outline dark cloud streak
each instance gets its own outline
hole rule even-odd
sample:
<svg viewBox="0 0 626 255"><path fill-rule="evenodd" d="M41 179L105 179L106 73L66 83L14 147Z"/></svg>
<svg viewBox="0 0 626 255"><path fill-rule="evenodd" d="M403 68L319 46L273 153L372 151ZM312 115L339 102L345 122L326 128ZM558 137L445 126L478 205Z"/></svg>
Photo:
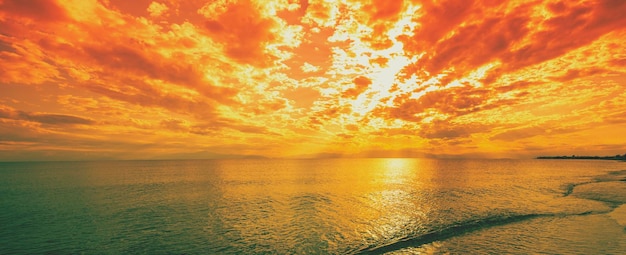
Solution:
<svg viewBox="0 0 626 255"><path fill-rule="evenodd" d="M36 113L23 111L19 111L8 107L0 106L0 118L3 119L20 120L25 121L36 122L41 124L54 125L92 125L97 123L94 120L82 117L71 115L64 114L42 113Z"/></svg>

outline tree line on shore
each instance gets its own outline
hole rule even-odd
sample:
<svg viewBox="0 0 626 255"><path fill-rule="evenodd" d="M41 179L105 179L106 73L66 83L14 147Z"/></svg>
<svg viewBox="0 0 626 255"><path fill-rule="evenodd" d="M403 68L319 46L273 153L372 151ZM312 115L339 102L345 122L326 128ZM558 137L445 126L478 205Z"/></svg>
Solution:
<svg viewBox="0 0 626 255"><path fill-rule="evenodd" d="M567 156L540 156L536 158L538 159L590 159L611 160L626 160L626 154L621 155L617 154L619 155L611 156L579 156L575 155Z"/></svg>

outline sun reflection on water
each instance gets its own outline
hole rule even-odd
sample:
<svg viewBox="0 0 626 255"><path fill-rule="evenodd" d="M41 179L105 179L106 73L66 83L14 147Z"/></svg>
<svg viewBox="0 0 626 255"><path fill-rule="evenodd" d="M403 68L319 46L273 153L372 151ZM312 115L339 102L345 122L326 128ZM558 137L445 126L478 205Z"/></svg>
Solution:
<svg viewBox="0 0 626 255"><path fill-rule="evenodd" d="M363 204L370 205L372 210L361 210L359 217L364 217L368 218L367 233L362 233L369 236L374 240L386 240L390 242L398 241L413 234L412 231L421 228L427 220L428 202L423 199L425 194L415 194L416 187L421 186L420 167L422 163L419 159L390 158L376 160L376 167L371 169L371 179L376 180L376 185L371 186L367 196Z"/></svg>
<svg viewBox="0 0 626 255"><path fill-rule="evenodd" d="M389 184L395 183L398 184L406 183L407 179L411 178L415 171L412 165L413 165L414 160L402 158L393 158L389 159L385 159L382 163L385 164L381 170L384 178L383 182Z"/></svg>

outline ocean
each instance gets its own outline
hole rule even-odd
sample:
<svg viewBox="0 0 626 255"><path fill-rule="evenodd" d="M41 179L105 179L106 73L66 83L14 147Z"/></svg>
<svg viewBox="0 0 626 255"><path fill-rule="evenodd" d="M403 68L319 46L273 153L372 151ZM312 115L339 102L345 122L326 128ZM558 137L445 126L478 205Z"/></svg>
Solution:
<svg viewBox="0 0 626 255"><path fill-rule="evenodd" d="M300 160L247 159L239 160L111 161L85 162L0 162L0 254L530 254L625 254L626 244L626 162L594 160L504 160L428 159L314 159Z"/></svg>

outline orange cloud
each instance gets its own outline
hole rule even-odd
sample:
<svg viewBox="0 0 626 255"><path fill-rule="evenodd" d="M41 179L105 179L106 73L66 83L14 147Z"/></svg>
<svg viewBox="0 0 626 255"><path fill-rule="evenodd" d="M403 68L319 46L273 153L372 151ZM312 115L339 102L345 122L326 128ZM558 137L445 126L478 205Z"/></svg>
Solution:
<svg viewBox="0 0 626 255"><path fill-rule="evenodd" d="M378 0L374 0L372 4L375 10L374 13L371 18L375 20L378 19L386 19L393 18L397 16L401 10L403 5L403 1L392 1Z"/></svg>
<svg viewBox="0 0 626 255"><path fill-rule="evenodd" d="M626 2L614 0L594 0L575 3L564 1L476 1L454 0L432 1L271 1L249 0L190 1L0 0L0 139L0 160L25 159L53 155L60 158L102 157L111 158L227 157L261 155L270 157L355 156L497 156L526 157L562 146L562 152L593 148L597 153L623 153L625 140L620 136L626 109L626 48L622 47L626 34Z"/></svg>
<svg viewBox="0 0 626 255"><path fill-rule="evenodd" d="M549 9L553 12L554 16L542 22L545 28L533 33L532 43L511 51L503 57L503 60L510 65L510 68L517 68L533 64L553 58L563 54L570 50L577 48L589 43L603 35L616 29L623 28L626 24L626 18L622 14L626 9L626 3L619 1L608 0L604 1L592 1L574 5L568 5L562 2L548 5Z"/></svg>
<svg viewBox="0 0 626 255"><path fill-rule="evenodd" d="M43 21L47 22L54 21L62 21L68 18L67 14L63 7L53 0L3 0L0 4L0 8L4 10L5 13L9 13L13 16L28 19L32 22L37 21Z"/></svg>
<svg viewBox="0 0 626 255"><path fill-rule="evenodd" d="M258 7L249 1L238 1L231 2L213 11L208 10L201 12L208 19L205 23L205 27L208 33L217 41L223 44L226 50L227 55L245 63L262 64L262 65L269 64L273 57L266 54L264 50L264 45L277 38L270 31L275 25L271 19L262 17L258 11ZM220 3L208 3L206 7ZM204 8L200 10L210 9Z"/></svg>
<svg viewBox="0 0 626 255"><path fill-rule="evenodd" d="M148 11L151 17L158 17L163 15L167 12L169 8L167 5L160 3L156 2L152 2L148 7L147 11Z"/></svg>
<svg viewBox="0 0 626 255"><path fill-rule="evenodd" d="M342 94L346 97L350 97L354 98L356 97L365 91L372 83L372 81L368 78L363 76L359 76L359 77L354 78L353 82L355 86L356 87L348 89Z"/></svg>

